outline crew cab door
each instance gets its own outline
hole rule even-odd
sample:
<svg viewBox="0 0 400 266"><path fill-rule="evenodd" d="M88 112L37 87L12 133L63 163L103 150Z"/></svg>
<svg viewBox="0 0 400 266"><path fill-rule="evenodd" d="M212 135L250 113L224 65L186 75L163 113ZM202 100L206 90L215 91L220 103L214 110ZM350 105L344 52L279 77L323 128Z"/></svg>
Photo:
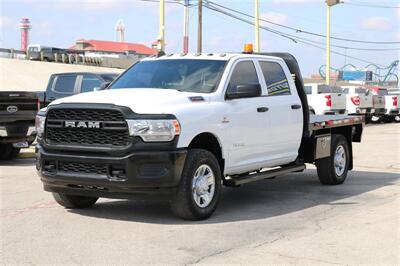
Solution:
<svg viewBox="0 0 400 266"><path fill-rule="evenodd" d="M228 154L228 158L225 169L227 174L237 174L262 168L266 160L266 157L269 153L266 138L269 126L267 115L268 111L263 94L255 65L253 60L243 59L235 62L232 68L230 76L227 83L225 95L225 102L227 106L227 111L223 118L223 122L227 127L227 133L228 137L226 142ZM259 95L251 97L240 97L231 99L226 96L238 86L255 85L259 85L261 90Z"/></svg>
<svg viewBox="0 0 400 266"><path fill-rule="evenodd" d="M303 132L303 120L302 105L293 80L289 71L286 65L279 61L275 61L271 60L258 60L258 64L261 74L262 85L266 87L267 95L264 99L264 104L268 109L267 116L268 124L268 128L265 133L264 138L266 142L265 144L269 153L267 157L268 159L267 166L276 166L293 162L297 158Z"/></svg>

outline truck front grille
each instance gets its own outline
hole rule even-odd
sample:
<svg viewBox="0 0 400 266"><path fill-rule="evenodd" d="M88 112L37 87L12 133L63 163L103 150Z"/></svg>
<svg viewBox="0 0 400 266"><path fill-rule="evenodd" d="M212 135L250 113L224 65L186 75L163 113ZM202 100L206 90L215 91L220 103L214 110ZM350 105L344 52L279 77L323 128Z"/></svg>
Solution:
<svg viewBox="0 0 400 266"><path fill-rule="evenodd" d="M123 147L128 146L131 142L127 125L121 112L116 110L98 109L53 109L48 111L46 122L46 142L50 144L72 145L106 147ZM95 127L91 123L98 123Z"/></svg>
<svg viewBox="0 0 400 266"><path fill-rule="evenodd" d="M59 161L58 164L58 171L62 172L73 173L95 174L100 175L107 175L107 169L108 171L107 165L103 164L86 163L70 162L65 162Z"/></svg>

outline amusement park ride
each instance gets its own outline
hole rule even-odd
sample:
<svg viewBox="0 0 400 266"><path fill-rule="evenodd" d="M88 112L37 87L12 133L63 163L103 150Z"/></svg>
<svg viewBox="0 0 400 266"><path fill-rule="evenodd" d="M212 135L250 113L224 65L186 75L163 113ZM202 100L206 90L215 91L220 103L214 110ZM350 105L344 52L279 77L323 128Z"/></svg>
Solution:
<svg viewBox="0 0 400 266"><path fill-rule="evenodd" d="M347 64L339 68L335 68L331 67L331 71L336 72L339 78L344 76L351 77L357 77L355 76L362 77L362 81L367 81L379 84L384 84L393 81L399 84L399 60L394 60L390 65L386 66L375 64L369 64L363 68L359 68L352 64ZM319 73L321 78L325 79L325 65L322 65L319 69ZM361 73L360 72L364 73L364 75L356 75Z"/></svg>

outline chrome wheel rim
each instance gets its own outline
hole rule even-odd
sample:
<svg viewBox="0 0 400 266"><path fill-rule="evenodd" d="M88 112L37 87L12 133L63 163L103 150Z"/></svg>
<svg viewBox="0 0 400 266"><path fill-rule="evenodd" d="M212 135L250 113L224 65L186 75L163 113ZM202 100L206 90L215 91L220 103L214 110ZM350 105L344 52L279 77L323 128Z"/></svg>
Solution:
<svg viewBox="0 0 400 266"><path fill-rule="evenodd" d="M379 120L379 117L377 116L372 116L371 119L371 121L375 122Z"/></svg>
<svg viewBox="0 0 400 266"><path fill-rule="evenodd" d="M345 170L346 164L346 155L344 147L341 145L339 145L336 149L334 157L334 164L335 172L337 176L342 176Z"/></svg>
<svg viewBox="0 0 400 266"><path fill-rule="evenodd" d="M204 164L199 166L195 173L192 186L192 192L193 198L195 202L198 207L203 208L207 207L211 202L214 196L215 190L215 177L213 172L210 166Z"/></svg>

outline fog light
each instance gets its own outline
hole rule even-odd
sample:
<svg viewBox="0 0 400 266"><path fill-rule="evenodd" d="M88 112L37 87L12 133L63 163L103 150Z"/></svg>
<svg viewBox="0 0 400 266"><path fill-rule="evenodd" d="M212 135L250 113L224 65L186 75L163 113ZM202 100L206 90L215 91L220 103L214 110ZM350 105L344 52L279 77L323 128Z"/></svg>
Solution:
<svg viewBox="0 0 400 266"><path fill-rule="evenodd" d="M124 169L112 169L111 167L109 179L111 181L126 181L126 173Z"/></svg>
<svg viewBox="0 0 400 266"><path fill-rule="evenodd" d="M56 163L53 161L45 161L43 166L43 170L49 173L53 173L56 172Z"/></svg>

